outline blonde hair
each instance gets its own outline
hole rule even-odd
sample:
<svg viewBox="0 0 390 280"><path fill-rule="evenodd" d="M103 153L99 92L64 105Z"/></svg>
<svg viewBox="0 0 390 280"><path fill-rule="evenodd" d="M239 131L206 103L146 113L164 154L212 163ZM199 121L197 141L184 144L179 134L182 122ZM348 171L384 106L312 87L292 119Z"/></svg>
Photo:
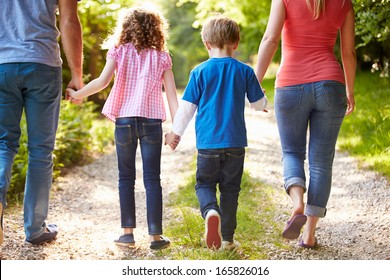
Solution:
<svg viewBox="0 0 390 280"><path fill-rule="evenodd" d="M220 48L221 50L225 44L233 44L239 42L240 38L240 30L238 24L233 20L222 15L218 15L210 18L205 22L203 26L201 31L201 35L202 41L210 44L211 46Z"/></svg>
<svg viewBox="0 0 390 280"><path fill-rule="evenodd" d="M119 30L112 35L115 36L115 45L117 46L132 43L138 52L139 52L145 49L155 49L159 51L166 51L166 41L168 38L168 24L164 17L157 12L141 8L135 8L128 11L120 22L118 22L117 30Z"/></svg>
<svg viewBox="0 0 390 280"><path fill-rule="evenodd" d="M307 5L310 10L312 10L313 14L313 19L318 19L325 11L325 6L326 0L306 0ZM311 2L315 3L313 8ZM343 0L343 5L345 4L345 0Z"/></svg>
<svg viewBox="0 0 390 280"><path fill-rule="evenodd" d="M318 19L320 16L325 10L325 0L310 0L306 0L307 5L310 10L312 10L314 19ZM314 5L314 7L313 8L311 2L313 1Z"/></svg>

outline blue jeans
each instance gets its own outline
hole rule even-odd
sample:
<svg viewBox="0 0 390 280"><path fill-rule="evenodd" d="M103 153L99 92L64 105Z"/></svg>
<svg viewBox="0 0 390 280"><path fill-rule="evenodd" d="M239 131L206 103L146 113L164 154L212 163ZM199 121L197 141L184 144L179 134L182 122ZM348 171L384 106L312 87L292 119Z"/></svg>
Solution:
<svg viewBox="0 0 390 280"><path fill-rule="evenodd" d="M1 201L5 206L7 190L10 184L11 172L14 158L19 148L19 141L21 133L20 124L23 108L26 116L28 139L28 165L24 196L24 224L26 239L30 240L39 237L45 229L45 223L48 213L49 194L52 183L52 173L53 163L52 158L59 115L61 96L62 72L60 67L51 67L46 65L34 63L11 63L9 64L0 64L0 193Z"/></svg>
<svg viewBox="0 0 390 280"><path fill-rule="evenodd" d="M120 118L116 119L115 136L119 175L119 180L118 185L120 202L121 224L121 228L136 228L135 200L134 191L136 175L136 153L138 142L140 143L143 169L143 180L146 191L147 219L149 235L158 235L162 234L162 190L160 176L161 160L162 138L162 121L158 119L152 119L137 117L129 117L127 118Z"/></svg>
<svg viewBox="0 0 390 280"><path fill-rule="evenodd" d="M199 149L197 159L196 186L195 185L196 193L200 205L200 209L203 219L209 210L213 209L220 213L221 219L221 229L223 240L229 241L233 242L234 233L237 226L237 221L236 217L238 204L238 200L243 169L245 154L245 148L228 148L224 149ZM216 194L216 185L219 184L220 198L220 206L218 206Z"/></svg>
<svg viewBox="0 0 390 280"><path fill-rule="evenodd" d="M339 132L347 108L346 90L344 85L335 81L323 81L277 88L275 96L275 111L282 149L283 159L283 172L285 187L288 194L290 186L301 186L306 192L306 180L304 167L307 145L307 132L309 127L308 159L310 180L309 179L307 202L305 213L310 216L324 217L326 213L326 207L330 195L332 176L332 169L335 151L335 147Z"/></svg>

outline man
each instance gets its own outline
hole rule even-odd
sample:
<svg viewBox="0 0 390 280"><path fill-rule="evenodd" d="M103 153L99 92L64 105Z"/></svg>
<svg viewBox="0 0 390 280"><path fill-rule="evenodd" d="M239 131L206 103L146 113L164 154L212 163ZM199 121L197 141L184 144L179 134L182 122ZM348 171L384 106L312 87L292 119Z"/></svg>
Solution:
<svg viewBox="0 0 390 280"><path fill-rule="evenodd" d="M77 0L21 0L13 1L7 0L2 2L0 12L0 204L1 222L0 245L3 241L3 214L6 203L6 194L10 184L11 173L13 161L18 150L21 131L20 125L23 109L25 112L28 131L28 166L24 197L24 228L27 242L36 246L54 240L58 232L57 226L45 223L48 213L49 195L52 182L52 175L53 163L52 158L59 115L62 87L62 78L60 48L57 40L60 34L56 26L56 14L58 9L62 44L71 72L71 80L68 87L79 89L83 86L82 79L82 37L81 26L77 12Z"/></svg>

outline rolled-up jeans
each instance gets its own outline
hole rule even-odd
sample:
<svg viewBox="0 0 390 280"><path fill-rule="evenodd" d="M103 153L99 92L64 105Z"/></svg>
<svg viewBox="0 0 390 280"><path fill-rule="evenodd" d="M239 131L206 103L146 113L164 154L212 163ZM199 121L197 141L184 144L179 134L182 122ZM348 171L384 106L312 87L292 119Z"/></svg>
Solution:
<svg viewBox="0 0 390 280"><path fill-rule="evenodd" d="M143 171L143 180L146 192L147 220L149 235L158 235L162 234L162 190L160 177L161 161L162 137L162 121L159 119L153 119L137 117L116 118L115 137L119 176L118 186L119 190L121 221L121 228L136 228L135 196L134 191L136 176L136 153L138 142L140 142Z"/></svg>
<svg viewBox="0 0 390 280"><path fill-rule="evenodd" d="M330 194L332 179L332 169L336 144L340 128L346 112L347 102L345 85L336 81L322 81L276 88L275 99L275 111L282 149L283 173L285 189L288 193L291 186L301 186L306 192L306 179L304 165L307 147L308 149L309 181L307 192L307 202L305 210L306 215L324 217L326 213L326 208Z"/></svg>
<svg viewBox="0 0 390 280"><path fill-rule="evenodd" d="M54 147L60 107L62 83L61 67L56 67L35 63L9 63L0 65L0 190L1 202L5 205L7 192L10 185L11 173L14 158L20 146L19 142L21 134L20 122L24 109L26 114L28 145L28 163L24 197L24 227L27 240L35 239L43 233L46 227L45 223L48 213L49 194L52 183L52 173L53 165L52 154Z"/></svg>

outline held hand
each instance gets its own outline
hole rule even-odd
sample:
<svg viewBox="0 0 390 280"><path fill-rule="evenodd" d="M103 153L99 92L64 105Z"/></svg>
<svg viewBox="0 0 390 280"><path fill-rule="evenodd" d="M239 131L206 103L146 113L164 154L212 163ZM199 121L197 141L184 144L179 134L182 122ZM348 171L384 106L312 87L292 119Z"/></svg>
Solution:
<svg viewBox="0 0 390 280"><path fill-rule="evenodd" d="M169 145L172 150L175 150L181 139L181 137L177 135L172 132L165 134L165 145Z"/></svg>
<svg viewBox="0 0 390 280"><path fill-rule="evenodd" d="M84 87L84 84L82 79L81 78L79 79L72 78L67 87L68 88L69 88L73 89L78 90Z"/></svg>
<svg viewBox="0 0 390 280"><path fill-rule="evenodd" d="M67 87L65 96L66 100L67 100L77 105L82 103L83 101L83 99L73 98L75 97L73 97L76 91L72 88L68 88Z"/></svg>

